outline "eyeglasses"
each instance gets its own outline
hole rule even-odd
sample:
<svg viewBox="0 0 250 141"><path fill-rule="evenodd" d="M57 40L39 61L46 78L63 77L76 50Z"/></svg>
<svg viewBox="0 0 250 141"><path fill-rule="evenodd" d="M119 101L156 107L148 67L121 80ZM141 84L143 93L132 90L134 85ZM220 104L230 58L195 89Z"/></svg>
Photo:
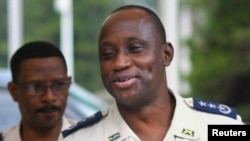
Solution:
<svg viewBox="0 0 250 141"><path fill-rule="evenodd" d="M51 84L35 83L16 83L16 85L17 85L25 89L26 89L27 92L31 95L40 95L44 94L48 87L52 90L54 94L58 94L58 95L67 93L69 88L71 84L71 82L67 81L57 81L59 82L55 82Z"/></svg>

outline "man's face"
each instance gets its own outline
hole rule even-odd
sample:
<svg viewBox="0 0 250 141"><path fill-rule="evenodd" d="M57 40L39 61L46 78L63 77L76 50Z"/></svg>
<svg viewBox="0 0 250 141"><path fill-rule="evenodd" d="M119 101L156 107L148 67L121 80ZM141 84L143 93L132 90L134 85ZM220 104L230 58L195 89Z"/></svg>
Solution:
<svg viewBox="0 0 250 141"><path fill-rule="evenodd" d="M115 13L108 17L101 30L99 38L99 55L101 74L104 85L111 94L119 103L133 107L139 106L142 103L147 103L153 99L159 92L158 88L162 85L166 85L165 80L165 55L163 49L164 44L151 19L146 13L140 10L124 10Z"/></svg>
<svg viewBox="0 0 250 141"><path fill-rule="evenodd" d="M16 84L12 83L14 89L10 90L14 99L18 103L22 116L23 124L27 124L36 128L45 129L49 129L61 124L62 118L67 101L68 93L69 86L71 82L71 78L67 76L67 72L63 63L62 59L55 57L47 57L49 58L44 58L28 59L22 62L20 66L20 72Z"/></svg>

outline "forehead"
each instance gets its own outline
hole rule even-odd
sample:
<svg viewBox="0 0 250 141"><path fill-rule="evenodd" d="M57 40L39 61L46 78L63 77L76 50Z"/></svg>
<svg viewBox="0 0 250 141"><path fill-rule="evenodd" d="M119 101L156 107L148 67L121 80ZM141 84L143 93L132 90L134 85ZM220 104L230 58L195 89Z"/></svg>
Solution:
<svg viewBox="0 0 250 141"><path fill-rule="evenodd" d="M23 78L38 77L43 77L41 78L48 76L57 76L59 77L67 75L67 72L62 59L58 57L48 57L44 58L37 58L27 59L23 61L20 65L20 67L19 78Z"/></svg>
<svg viewBox="0 0 250 141"><path fill-rule="evenodd" d="M159 33L155 32L157 31L154 23L148 13L140 9L127 9L119 11L118 11L112 14L105 20L102 28L100 34L100 39L105 38L103 37L108 38L108 36L114 36L115 33L115 36L119 35L119 34L124 36L126 33L133 34L140 36L143 38L144 35L146 39L147 38L151 38L153 34L155 39L156 37Z"/></svg>
<svg viewBox="0 0 250 141"><path fill-rule="evenodd" d="M134 21L135 22L146 22L150 23L152 22L150 17L149 14L148 14L144 11L140 9L123 9L125 10L118 11L108 16L104 23L104 26L107 26L112 24L116 24L120 22L122 23Z"/></svg>

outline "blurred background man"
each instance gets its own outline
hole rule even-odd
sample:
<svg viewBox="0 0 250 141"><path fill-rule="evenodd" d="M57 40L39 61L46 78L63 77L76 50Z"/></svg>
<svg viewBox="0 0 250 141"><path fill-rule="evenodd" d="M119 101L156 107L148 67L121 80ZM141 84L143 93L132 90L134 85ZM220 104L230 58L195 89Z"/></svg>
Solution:
<svg viewBox="0 0 250 141"><path fill-rule="evenodd" d="M43 41L34 41L25 44L15 52L10 61L12 80L8 85L8 89L14 101L18 103L19 108L21 115L21 120L19 124L3 132L3 140L6 141L51 141L56 141L61 131L62 130L74 124L74 121L63 116L67 102L69 88L71 84L71 77L68 75L66 62L64 57L60 50L53 44Z"/></svg>

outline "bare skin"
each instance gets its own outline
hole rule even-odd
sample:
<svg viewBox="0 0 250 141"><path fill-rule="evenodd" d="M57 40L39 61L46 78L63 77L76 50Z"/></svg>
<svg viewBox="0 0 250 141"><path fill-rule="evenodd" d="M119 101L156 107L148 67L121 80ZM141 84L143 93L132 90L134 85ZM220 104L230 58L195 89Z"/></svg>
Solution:
<svg viewBox="0 0 250 141"><path fill-rule="evenodd" d="M169 43L164 43L163 39L147 13L141 10L135 9L128 10L124 10L111 14L105 21L101 30L99 38L99 56L102 79L105 86L109 92L116 100L120 113L129 126L137 135L142 141L162 141L164 138L170 126L175 106L175 101L169 92L167 85L165 67L170 65L173 57L173 46Z"/></svg>

